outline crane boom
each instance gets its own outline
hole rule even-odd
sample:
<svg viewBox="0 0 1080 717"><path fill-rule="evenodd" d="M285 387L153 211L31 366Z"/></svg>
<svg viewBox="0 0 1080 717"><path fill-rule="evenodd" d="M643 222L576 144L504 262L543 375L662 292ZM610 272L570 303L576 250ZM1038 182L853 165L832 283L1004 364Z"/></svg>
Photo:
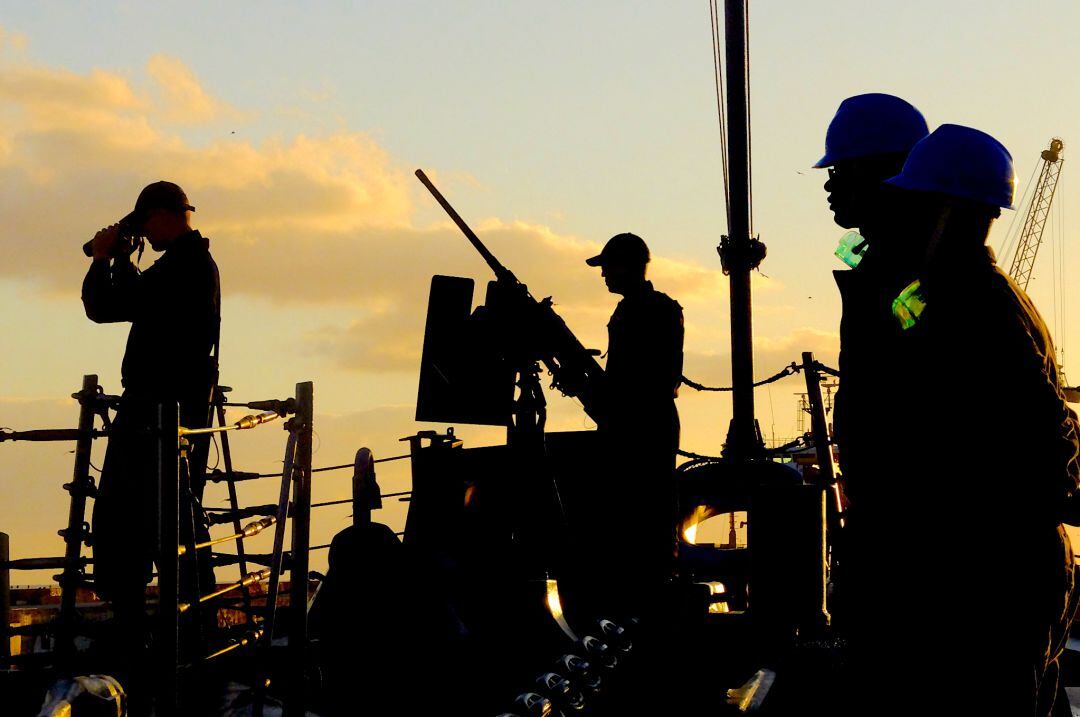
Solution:
<svg viewBox="0 0 1080 717"><path fill-rule="evenodd" d="M1042 241L1043 234L1064 161L1062 157L1063 141L1059 138L1053 138L1048 149L1044 150L1041 154L1043 162L1033 194L1032 201L1026 217L1009 273L1022 289L1026 290L1031 278L1035 260Z"/></svg>

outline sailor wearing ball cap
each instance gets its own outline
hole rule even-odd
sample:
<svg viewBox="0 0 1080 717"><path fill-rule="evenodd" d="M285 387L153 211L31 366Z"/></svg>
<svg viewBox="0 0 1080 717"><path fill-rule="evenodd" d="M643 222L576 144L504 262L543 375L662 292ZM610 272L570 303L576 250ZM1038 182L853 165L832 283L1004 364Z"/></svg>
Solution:
<svg viewBox="0 0 1080 717"><path fill-rule="evenodd" d="M160 180L143 188L132 211L117 223L99 231L87 245L93 260L83 281L82 298L86 314L95 323L131 323L121 370L124 393L112 425L93 514L93 539L95 590L110 602L115 616L113 638L104 642L114 648L117 670L133 699L138 699L140 663L145 656L145 586L150 581L157 532L156 461L152 429L158 403L178 402L181 426L198 428L208 425L210 394L217 380L216 358L220 319L220 292L218 268L209 251L209 241L190 225L193 208L185 192L175 183ZM191 453L191 488L196 498L201 495L207 443L194 441ZM129 257L136 240L143 238L162 256L143 272ZM203 586L214 585L209 560L200 560ZM181 511L180 532L191 536L192 516ZM195 588L190 569L185 578L189 599ZM193 522L201 524L198 512Z"/></svg>

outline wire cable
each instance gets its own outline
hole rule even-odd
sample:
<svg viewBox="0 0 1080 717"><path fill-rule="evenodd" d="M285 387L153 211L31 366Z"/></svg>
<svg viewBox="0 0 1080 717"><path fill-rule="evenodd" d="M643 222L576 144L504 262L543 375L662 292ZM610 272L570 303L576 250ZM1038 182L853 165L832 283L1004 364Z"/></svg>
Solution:
<svg viewBox="0 0 1080 717"><path fill-rule="evenodd" d="M1062 197L1058 204L1060 223L1060 231L1062 236L1061 251L1061 265L1062 279L1061 283L1062 301L1062 322L1064 327L1068 327L1067 318L1067 289L1068 283L1065 279L1066 271L1066 257L1067 235L1065 205L1064 177L1063 172L1065 159L1061 159L1062 164L1059 170L1058 182ZM1059 337L1059 347L1060 363L1064 365L1065 348L1066 340L1064 329Z"/></svg>
<svg viewBox="0 0 1080 717"><path fill-rule="evenodd" d="M1026 222L1026 212L1024 216L1024 221L1020 221L1021 210L1014 213L998 253L999 261L1008 261L1010 266L1012 262L1008 255L1013 252L1017 240ZM1035 167L1024 188L1024 193L1020 201L1016 206L1021 208L1025 206L1035 183L1035 177L1041 168L1041 163L1036 163Z"/></svg>
<svg viewBox="0 0 1080 717"><path fill-rule="evenodd" d="M1060 185L1061 175L1059 167L1057 194L1058 200L1052 207L1052 214L1050 218L1052 226L1052 241L1055 245L1053 270L1054 274L1055 295L1054 300L1055 326L1053 338L1055 346L1060 354L1064 341L1064 334L1067 329L1065 295L1065 254L1066 236L1063 230L1063 198Z"/></svg>
<svg viewBox="0 0 1080 717"><path fill-rule="evenodd" d="M345 469L356 467L353 462L344 464L314 468L310 471L313 473ZM411 458L411 454L404 454L385 458L376 459L372 463L379 463L395 461ZM256 475L257 478L276 477L281 477L280 472L276 473L261 473Z"/></svg>
<svg viewBox="0 0 1080 717"><path fill-rule="evenodd" d="M313 503L309 507L314 508L355 503L355 499L351 497L349 498ZM387 498L403 496L411 496L412 490L380 494L380 498Z"/></svg>
<svg viewBox="0 0 1080 717"><path fill-rule="evenodd" d="M347 463L338 465L321 467L312 469L311 473L343 469L346 468L352 468L356 465L353 463ZM394 461L406 459L411 457L410 453L401 455L378 459L374 460L373 463L378 463Z"/></svg>
<svg viewBox="0 0 1080 717"><path fill-rule="evenodd" d="M767 388L767 393L769 401L770 413L770 438L774 444L775 442L775 414L773 398L771 391L771 383Z"/></svg>
<svg viewBox="0 0 1080 717"><path fill-rule="evenodd" d="M1058 258L1058 245L1059 239L1056 225L1052 226L1050 234L1051 268L1052 309L1053 313L1053 340L1060 336L1060 319L1058 311L1058 281L1059 277Z"/></svg>
<svg viewBox="0 0 1080 717"><path fill-rule="evenodd" d="M215 460L214 465L208 468L207 471L212 471L218 469L221 461L221 454L216 433L211 435L211 442L214 448L215 456Z"/></svg>
<svg viewBox="0 0 1080 717"><path fill-rule="evenodd" d="M723 85L723 75L719 26L719 11L716 0L710 0L709 5L712 43L714 79L721 144L722 173L724 188L725 209L728 231L730 231L730 199L726 129L724 120L726 101Z"/></svg>
<svg viewBox="0 0 1080 717"><path fill-rule="evenodd" d="M746 73L745 77L746 93L747 147L747 174L749 237L754 238L753 186L752 177L753 153L751 110L750 55L749 3L744 3L744 25L745 33L744 44L746 56Z"/></svg>

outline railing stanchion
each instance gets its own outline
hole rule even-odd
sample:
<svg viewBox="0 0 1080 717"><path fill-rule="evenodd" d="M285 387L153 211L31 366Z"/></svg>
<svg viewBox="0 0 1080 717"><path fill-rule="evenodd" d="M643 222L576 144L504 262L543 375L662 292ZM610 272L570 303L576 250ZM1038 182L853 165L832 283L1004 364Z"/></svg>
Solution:
<svg viewBox="0 0 1080 717"><path fill-rule="evenodd" d="M179 492L180 480L178 455L180 446L178 404L172 402L158 404L156 422L156 456L158 488L158 549L159 571L158 580L159 596L156 638L156 716L173 717L179 714L177 702L179 693L178 668L180 664L179 607Z"/></svg>
<svg viewBox="0 0 1080 717"><path fill-rule="evenodd" d="M279 495L277 505L275 529L272 551L269 557L270 577L266 595L264 622L265 627L261 638L262 646L256 667L256 680L253 713L255 717L262 717L265 698L265 683L271 658L270 654L276 623L280 576L283 568L285 527L289 513L290 493L296 455L297 434L293 417L287 425L288 435L284 456Z"/></svg>
<svg viewBox="0 0 1080 717"><path fill-rule="evenodd" d="M291 666L292 682L289 686L285 714L291 717L302 716L305 712L305 690L307 658L308 627L307 622L311 489L313 410L313 383L305 382L296 385L296 460L293 472L293 502L292 547L290 559L291 593L290 597L289 662Z"/></svg>
<svg viewBox="0 0 1080 717"><path fill-rule="evenodd" d="M71 495L67 527L60 532L65 541L65 555L66 563L60 578L61 595L60 616L60 629L57 638L57 649L62 660L69 658L74 652L74 633L76 618L76 600L81 574L80 558L83 543L86 538L85 521L86 497L93 493L93 482L90 475L94 422L96 414L95 403L98 399L98 377L94 375L84 375L81 390L76 396L80 404L80 412L72 482L65 487Z"/></svg>
<svg viewBox="0 0 1080 717"><path fill-rule="evenodd" d="M814 609L807 612L807 618L818 626L827 625L830 619L827 602L828 562L828 546L827 527L829 512L826 508L825 496L837 491L837 482L832 443L824 404L821 392L821 377L813 352L803 352L802 356L811 418L811 426L819 473L819 480L815 487L821 492L814 502L816 517L812 529L807 531L807 538L813 538L815 556L812 583L808 588L813 590L810 600Z"/></svg>
<svg viewBox="0 0 1080 717"><path fill-rule="evenodd" d="M0 532L0 657L7 658L11 656L10 645L10 571L8 565L9 557L9 537L7 533Z"/></svg>
<svg viewBox="0 0 1080 717"><path fill-rule="evenodd" d="M226 476L226 482L234 532L239 533L241 530L236 486L233 480L233 467L228 433L222 433L220 437L221 456ZM224 402L225 397L219 386L214 388L214 408L219 426L225 426L226 422ZM236 541L236 550L241 578L247 574L247 566L244 542L242 538ZM246 614L250 616L250 590L244 585L242 592Z"/></svg>

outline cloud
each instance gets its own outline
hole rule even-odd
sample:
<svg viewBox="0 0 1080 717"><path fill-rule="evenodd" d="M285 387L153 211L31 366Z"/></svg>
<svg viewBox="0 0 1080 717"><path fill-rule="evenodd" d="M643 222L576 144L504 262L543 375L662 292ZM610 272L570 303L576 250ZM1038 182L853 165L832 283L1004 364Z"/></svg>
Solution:
<svg viewBox="0 0 1080 717"><path fill-rule="evenodd" d="M423 327L423 317L406 316L396 310L375 313L368 318L351 322L348 326L327 326L308 331L304 342L307 352L329 356L340 368L378 373L405 371L413 374L419 370Z"/></svg>
<svg viewBox="0 0 1080 717"><path fill-rule="evenodd" d="M195 224L211 238L226 297L242 294L275 303L311 306L314 319L304 329L307 351L326 356L338 366L365 371L414 371L418 362L430 277L435 274L471 276L478 280L476 303L480 303L491 272L450 221L419 225L418 209L428 216L435 206L408 171L365 133L342 129L319 135L298 134L255 142L227 135L199 143L186 136L191 124L241 118L244 113L209 95L192 71L178 59L157 54L134 76L98 69L83 74L13 59L0 59L0 183L20 190L0 195L0 209L7 230L0 238L0 249L21 260L0 265L0 277L33 281L52 293L74 294L86 267L77 247L99 228L127 212L142 185L163 177L180 183L198 208ZM601 246L533 222L492 217L469 218L488 246L540 297L553 295L557 309L588 346L606 347L606 323L615 302L594 270L583 264ZM657 287L677 298L686 308L689 344L726 338L727 281L718 269L657 255L649 270ZM461 171L448 171L441 181L464 195L487 191L479 180ZM335 325L318 320L318 306L355 309L353 320ZM768 292L778 284L755 274L755 289Z"/></svg>
<svg viewBox="0 0 1080 717"><path fill-rule="evenodd" d="M324 235L291 243L296 260L286 267L275 258L289 247L273 247L274 238L260 243L266 249L248 258L248 268L235 290L264 296L268 286L287 287L292 276L318 273L321 279L290 300L317 303L347 303L357 305L357 318L347 326L311 328L305 342L310 350L330 356L342 367L364 370L414 372L418 365L431 275L442 274L477 277L473 305L482 303L491 273L455 227L444 225L427 229L404 228L364 232L362 245L356 245L352 236ZM617 298L606 291L596 270L586 267L583 260L599 251L598 244L552 233L548 228L523 222L505 223L489 221L477 224L484 241L529 286L535 298L555 297L555 309L586 345L604 350L607 344L606 325ZM688 324L726 325L727 285L721 273L688 263L659 259L651 273L657 287L686 304Z"/></svg>
<svg viewBox="0 0 1080 717"><path fill-rule="evenodd" d="M0 61L0 182L19 191L0 194L0 212L6 220L0 246L11 255L21 255L21 262L5 262L0 277L34 280L49 289L75 291L84 268L77 247L98 228L128 212L141 186L163 177L182 184L199 208L198 221L238 263L224 268L227 291L230 277L239 278L232 286L255 287L255 293L287 299L298 295L290 281L278 288L256 281L244 281L248 259L271 248L277 267L287 269L296 258L298 237L310 237L316 248L322 235L346 238L354 247L353 260L362 257L363 237L354 234L363 228L406 226L410 211L406 172L393 167L385 152L362 133L340 132L322 137L271 138L261 143L222 139L199 145L187 141L171 120L177 102L155 105L154 96L120 74L97 70L84 74L12 61ZM157 60L158 79L167 71L196 82L177 60ZM207 111L206 95L188 87L187 98ZM290 277L318 283L318 273Z"/></svg>
<svg viewBox="0 0 1080 717"><path fill-rule="evenodd" d="M27 37L23 34L9 31L0 24L0 53L9 53L17 55L21 54L26 49L28 42Z"/></svg>
<svg viewBox="0 0 1080 717"><path fill-rule="evenodd" d="M147 73L155 82L163 100L161 104L167 121L184 124L194 124L223 119L238 119L242 116L238 111L214 98L205 91L192 71L178 59L165 55L160 54L152 56L147 65Z"/></svg>

